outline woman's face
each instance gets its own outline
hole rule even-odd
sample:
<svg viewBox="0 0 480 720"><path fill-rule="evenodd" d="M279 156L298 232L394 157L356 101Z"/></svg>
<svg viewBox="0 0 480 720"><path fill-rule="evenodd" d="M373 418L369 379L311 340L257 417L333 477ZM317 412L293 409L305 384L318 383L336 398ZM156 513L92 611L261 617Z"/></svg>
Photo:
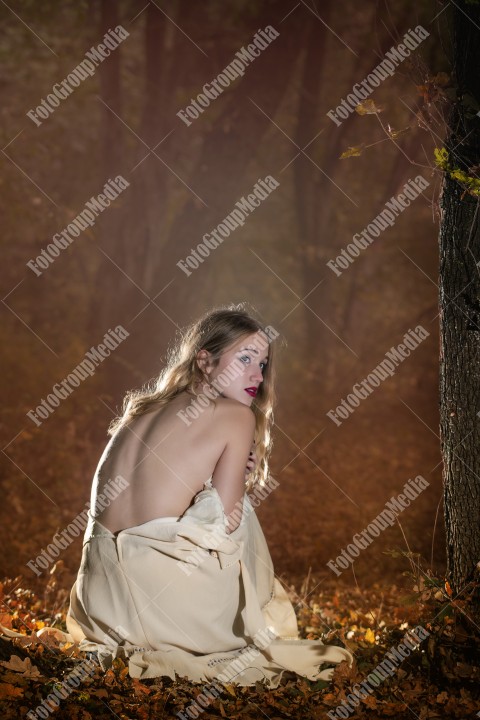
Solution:
<svg viewBox="0 0 480 720"><path fill-rule="evenodd" d="M219 364L208 373L208 377L218 391L222 396L234 399L246 405L250 406L257 393L259 386L263 379L263 372L268 361L268 339L261 330L237 341L224 351L219 360Z"/></svg>

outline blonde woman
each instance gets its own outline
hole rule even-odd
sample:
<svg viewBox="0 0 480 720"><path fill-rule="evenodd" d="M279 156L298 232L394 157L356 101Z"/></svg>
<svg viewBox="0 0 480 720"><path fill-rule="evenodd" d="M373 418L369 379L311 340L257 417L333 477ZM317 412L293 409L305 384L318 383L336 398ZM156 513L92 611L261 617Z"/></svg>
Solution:
<svg viewBox="0 0 480 720"><path fill-rule="evenodd" d="M67 619L69 633L82 649L96 651L103 668L116 656L127 657L132 677L185 676L196 682L211 680L249 685L263 679L271 687L277 686L285 669L315 679L330 679L334 669L319 666L353 660L347 649L299 639L294 608L273 571L271 557L254 509L278 484L268 473L273 417L276 331L247 313L242 305L211 310L186 330L154 385L127 394L122 415L109 428L111 438L101 457L93 480L89 523L86 530L80 569L72 591Z"/></svg>

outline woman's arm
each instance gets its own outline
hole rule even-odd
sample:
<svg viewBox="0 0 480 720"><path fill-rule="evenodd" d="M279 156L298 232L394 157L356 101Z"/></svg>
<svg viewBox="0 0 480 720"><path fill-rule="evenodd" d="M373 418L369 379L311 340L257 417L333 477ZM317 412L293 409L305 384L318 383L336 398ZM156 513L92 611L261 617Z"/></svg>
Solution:
<svg viewBox="0 0 480 720"><path fill-rule="evenodd" d="M231 532L238 527L243 511L243 498L245 491L245 471L254 436L255 426L255 416L252 410L248 407L239 403L230 404L222 409L222 417L217 417L217 422L220 421L226 442L225 447L215 467L212 477L212 484L217 490L223 505L228 522L227 532Z"/></svg>

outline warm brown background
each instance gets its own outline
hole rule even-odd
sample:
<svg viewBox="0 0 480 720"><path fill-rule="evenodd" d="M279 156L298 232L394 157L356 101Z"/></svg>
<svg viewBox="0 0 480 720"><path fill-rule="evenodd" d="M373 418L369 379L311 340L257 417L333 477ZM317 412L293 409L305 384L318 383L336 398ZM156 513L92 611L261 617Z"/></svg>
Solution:
<svg viewBox="0 0 480 720"><path fill-rule="evenodd" d="M434 170L433 147L443 145L440 125L428 130L415 114L425 102L418 89L427 66L433 74L448 69L442 48L434 38L442 18L434 4L402 1L396 3L270 2L41 2L24 1L2 6L2 174L4 279L2 320L3 372L2 434L4 451L1 509L2 574L25 576L27 585L41 583L26 566L85 506L94 470L107 439L106 428L127 389L138 386L159 372L178 329L217 303L249 301L286 341L279 356L278 399L272 472L281 485L258 510L278 573L288 582L300 584L310 570L318 583L335 579L325 564L374 518L409 479L421 473L431 485L400 517L401 526L388 529L338 580L367 588L374 581L400 584L409 562L383 553L393 547L420 553L438 571L444 564L441 473L438 427L437 201L440 182ZM353 115L338 128L326 115L418 22L432 34L371 97L386 109L379 115ZM110 178L120 173L132 186L38 278L25 266ZM393 194L418 173L430 180L430 187L338 279L325 265L374 218ZM108 331L120 323L129 330L130 338L37 429L26 416ZM270 173L281 186L188 279L176 266L258 181ZM131 35L39 128L25 115L119 22ZM431 335L338 429L325 415L418 323ZM260 29L271 23L281 34L189 128L176 116ZM63 555L62 584L69 587L81 558L79 539ZM360 157L339 160L342 151L364 143ZM386 130L403 131L393 142Z"/></svg>

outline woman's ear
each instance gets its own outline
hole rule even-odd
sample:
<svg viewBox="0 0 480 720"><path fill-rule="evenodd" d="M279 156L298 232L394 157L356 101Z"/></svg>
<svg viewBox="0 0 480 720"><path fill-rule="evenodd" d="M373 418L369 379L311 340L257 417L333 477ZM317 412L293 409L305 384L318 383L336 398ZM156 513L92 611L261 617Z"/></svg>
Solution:
<svg viewBox="0 0 480 720"><path fill-rule="evenodd" d="M198 366L202 372L208 375L210 371L210 354L207 350L203 349L197 353L196 359Z"/></svg>

